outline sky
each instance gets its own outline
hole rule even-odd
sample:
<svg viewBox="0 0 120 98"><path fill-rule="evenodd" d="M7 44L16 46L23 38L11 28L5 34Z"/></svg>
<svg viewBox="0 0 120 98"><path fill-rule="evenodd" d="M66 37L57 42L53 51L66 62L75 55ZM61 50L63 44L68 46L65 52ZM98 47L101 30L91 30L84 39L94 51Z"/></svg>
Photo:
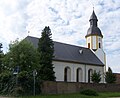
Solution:
<svg viewBox="0 0 120 98"><path fill-rule="evenodd" d="M98 26L101 30L104 37L103 38L103 47L106 54L107 60L107 66L111 67L112 71L116 73L120 72L120 0L0 0L0 41L3 45L3 49L4 53L8 52L10 42L15 40L17 39L21 40L25 38L27 35L32 36L40 38L41 37L41 33L45 26L50 26L50 28L52 32L52 39L55 41L66 43L74 45L82 46L86 47L86 41L85 36L90 25L89 20L91 15L93 11L93 6L98 19Z"/></svg>

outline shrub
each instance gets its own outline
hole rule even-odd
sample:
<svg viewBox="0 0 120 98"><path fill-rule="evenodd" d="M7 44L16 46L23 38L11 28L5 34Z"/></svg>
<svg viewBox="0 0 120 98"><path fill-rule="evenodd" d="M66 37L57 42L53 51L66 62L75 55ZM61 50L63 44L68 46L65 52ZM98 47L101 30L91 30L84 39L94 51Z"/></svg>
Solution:
<svg viewBox="0 0 120 98"><path fill-rule="evenodd" d="M84 89L86 90L82 90L80 93L84 95L93 96L98 96L98 93L96 91L89 89Z"/></svg>
<svg viewBox="0 0 120 98"><path fill-rule="evenodd" d="M91 78L93 83L99 83L101 80L101 76L100 72L96 72L96 71L92 74Z"/></svg>
<svg viewBox="0 0 120 98"><path fill-rule="evenodd" d="M114 73L113 73L111 68L109 66L107 73L106 71L105 80L107 83L115 83L116 79L116 77Z"/></svg>

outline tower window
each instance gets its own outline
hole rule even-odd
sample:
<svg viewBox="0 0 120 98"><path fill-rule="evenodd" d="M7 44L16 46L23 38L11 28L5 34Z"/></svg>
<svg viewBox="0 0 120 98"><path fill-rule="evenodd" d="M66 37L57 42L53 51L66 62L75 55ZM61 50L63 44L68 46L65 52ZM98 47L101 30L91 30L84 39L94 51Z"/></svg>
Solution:
<svg viewBox="0 0 120 98"><path fill-rule="evenodd" d="M101 38L99 38L99 41L101 41Z"/></svg>
<svg viewBox="0 0 120 98"><path fill-rule="evenodd" d="M90 43L88 43L88 48L90 48Z"/></svg>
<svg viewBox="0 0 120 98"><path fill-rule="evenodd" d="M99 48L101 48L101 43L99 43Z"/></svg>

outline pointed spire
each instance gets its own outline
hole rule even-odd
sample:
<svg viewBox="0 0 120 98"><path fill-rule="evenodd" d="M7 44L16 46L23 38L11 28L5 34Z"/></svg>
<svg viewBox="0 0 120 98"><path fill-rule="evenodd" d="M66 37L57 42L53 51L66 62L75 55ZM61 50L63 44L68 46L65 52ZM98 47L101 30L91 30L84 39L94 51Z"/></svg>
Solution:
<svg viewBox="0 0 120 98"><path fill-rule="evenodd" d="M103 37L103 36L100 29L98 28L97 23L98 20L96 15L94 11L94 6L93 8L93 12L91 16L89 21L90 23L90 27L87 32L87 35L84 37L92 36L90 35L95 35Z"/></svg>
<svg viewBox="0 0 120 98"><path fill-rule="evenodd" d="M93 26L97 27L97 22L98 20L96 15L94 11L94 6L93 8L93 12L91 16L89 22L90 20L90 26Z"/></svg>
<svg viewBox="0 0 120 98"><path fill-rule="evenodd" d="M91 16L89 21L93 20L97 20L98 21L97 17L94 11L94 6L93 8L93 12Z"/></svg>

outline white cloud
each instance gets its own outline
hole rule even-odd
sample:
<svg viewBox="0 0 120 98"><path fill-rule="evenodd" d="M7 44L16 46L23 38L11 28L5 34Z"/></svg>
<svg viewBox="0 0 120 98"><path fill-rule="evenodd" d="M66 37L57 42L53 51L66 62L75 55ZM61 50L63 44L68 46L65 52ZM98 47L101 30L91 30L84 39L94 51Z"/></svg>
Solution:
<svg viewBox="0 0 120 98"><path fill-rule="evenodd" d="M19 38L21 39L28 35L26 31L30 31L29 35L39 37L41 36L41 32L44 28L44 27L49 25L51 29L53 37L54 40L71 44L76 44L82 46L86 46L85 43L86 43L85 36L89 27L89 19L93 9L93 5L94 5L94 9L99 21L98 20L98 25L102 32L104 36L103 43L104 41L104 48L107 55L108 65L109 66L113 67L114 72L118 70L116 68L120 65L119 61L120 55L120 25L119 27L120 19L119 17L120 13L120 9L119 4L120 6L120 1L118 0L73 0L22 0L9 0L11 1L5 0L1 0L0 3L0 33L2 36L0 37L0 41L4 43L6 46L6 42L7 44L12 40L16 40L14 39Z"/></svg>
<svg viewBox="0 0 120 98"><path fill-rule="evenodd" d="M4 47L5 44L4 50L7 51L6 48L9 43L17 38L23 38L23 36L25 36L27 21L26 22L27 15L25 10L26 6L26 5L28 2L28 0L9 0L11 1L5 0L0 0L0 35L1 33L0 42L2 42Z"/></svg>
<svg viewBox="0 0 120 98"><path fill-rule="evenodd" d="M112 68L113 72L114 72L118 73L116 72L120 73L120 63L119 65L120 57L120 49L119 52L114 53L114 55L112 52L112 55L110 54L107 55L107 62L109 62L107 66Z"/></svg>

